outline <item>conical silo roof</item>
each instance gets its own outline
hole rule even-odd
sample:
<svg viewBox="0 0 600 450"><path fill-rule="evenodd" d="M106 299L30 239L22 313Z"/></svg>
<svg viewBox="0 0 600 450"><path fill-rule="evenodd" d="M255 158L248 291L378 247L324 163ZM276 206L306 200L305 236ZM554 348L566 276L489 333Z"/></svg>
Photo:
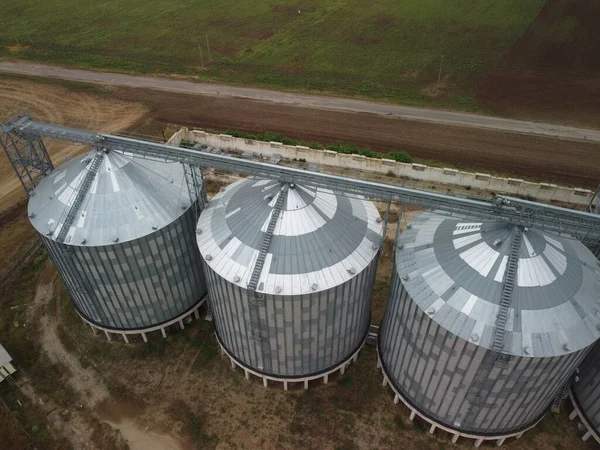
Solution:
<svg viewBox="0 0 600 450"><path fill-rule="evenodd" d="M503 294L503 289L515 227L509 224L456 218L425 212L411 223L411 227L402 233L395 257L397 275L415 303L435 321L449 331L477 345L492 349L494 330ZM524 228L518 249L518 263L509 306L503 352L517 356L548 357L566 354L586 348L600 337L600 269L598 262L587 248L577 240L534 229Z"/></svg>
<svg viewBox="0 0 600 450"><path fill-rule="evenodd" d="M220 276L244 288L248 285L275 205L279 195L285 195L282 210L276 224L257 287L258 292L282 295L307 294L332 288L349 280L366 268L376 255L381 243L383 226L378 212L373 203L364 199L339 195L325 189L296 185L290 185L286 191L280 182L250 179L237 182L227 187L213 199L201 215L198 225L198 245L205 262Z"/></svg>
<svg viewBox="0 0 600 450"><path fill-rule="evenodd" d="M100 246L129 241L145 236L173 222L190 207L190 201L181 163L141 158L134 155L111 151L104 154L102 160L66 237L64 243L72 245ZM89 169L96 151L76 157L57 168L37 186L30 200L28 209L31 222L38 232L51 239L56 239Z"/></svg>

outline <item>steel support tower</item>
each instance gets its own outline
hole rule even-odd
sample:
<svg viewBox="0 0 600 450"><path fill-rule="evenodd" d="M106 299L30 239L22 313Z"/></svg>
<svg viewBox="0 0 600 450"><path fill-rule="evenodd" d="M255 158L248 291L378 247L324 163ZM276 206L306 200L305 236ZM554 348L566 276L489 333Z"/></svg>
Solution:
<svg viewBox="0 0 600 450"><path fill-rule="evenodd" d="M52 171L54 167L43 142L39 135L31 134L22 134L17 132L17 127L22 121L27 120L27 116L21 115L10 120L15 125L6 129L2 125L2 133L0 133L0 143L21 183L28 196L45 176Z"/></svg>

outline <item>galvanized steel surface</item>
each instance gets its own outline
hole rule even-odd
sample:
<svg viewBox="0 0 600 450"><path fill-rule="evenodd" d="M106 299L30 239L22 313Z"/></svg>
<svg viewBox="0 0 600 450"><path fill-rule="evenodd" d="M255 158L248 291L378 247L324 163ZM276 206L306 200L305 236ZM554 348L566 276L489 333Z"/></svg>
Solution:
<svg viewBox="0 0 600 450"><path fill-rule="evenodd" d="M581 412L584 414L587 421L594 429L597 434L600 434L600 343L597 343L590 352L579 367L579 380L575 382L572 388L572 394Z"/></svg>
<svg viewBox="0 0 600 450"><path fill-rule="evenodd" d="M259 315L261 334L268 347L266 352L261 342L253 338L250 308L250 291L221 277L204 261L204 271L206 275L216 332L220 343L242 364L264 374L284 378L298 378L317 374L337 366L352 356L364 342L368 333L371 313L370 309L373 285L377 266L376 257L368 266L350 280L328 290L302 295L265 295L264 306L259 307Z"/></svg>
<svg viewBox="0 0 600 450"><path fill-rule="evenodd" d="M502 354L511 355L504 364L487 366L485 362L491 354L494 324L501 298L503 278L510 249L512 229L504 224L457 219L432 213L424 213L411 222L410 227L400 235L390 293L378 341L383 368L393 385L415 408L432 420L457 431L482 436L498 436L524 430L537 422L549 408L558 390L569 378L599 335L600 315L597 308L600 282L597 261L579 241L552 236L532 229L523 231L516 278Z"/></svg>
<svg viewBox="0 0 600 450"><path fill-rule="evenodd" d="M457 219L425 212L400 237L401 248L396 253L396 274L415 303L439 325L465 340L486 348L492 348L493 331L501 297L502 283L509 252L511 227L501 223ZM562 238L530 228L524 232L518 262L517 283L512 294L503 352L504 354L529 357L549 357L567 354L587 348L599 338L600 312L598 300L600 289L600 268L597 260L584 245L573 239Z"/></svg>
<svg viewBox="0 0 600 450"><path fill-rule="evenodd" d="M162 324L192 309L206 295L206 286L201 269L200 257L195 240L195 231L198 208L190 202L181 164L147 160L136 156L110 152L105 154L77 211L77 215L63 243L57 240L63 224L90 168L91 158L98 153L94 151L65 163L39 184L29 202L30 220L40 235L71 294L73 303L78 312L90 322L104 328L119 330L141 330Z"/></svg>
<svg viewBox="0 0 600 450"><path fill-rule="evenodd" d="M120 330L143 329L159 325L181 315L196 306L206 293L206 284L201 268L200 256L195 245L195 217L194 208L190 208L171 224L141 238L108 246L72 246L59 243L45 236L41 236L71 295L73 303L78 312L90 322L102 327Z"/></svg>
<svg viewBox="0 0 600 450"><path fill-rule="evenodd" d="M149 234L171 223L185 212L190 206L182 165L178 163L158 161L112 151L104 156L87 194L84 198L74 221L68 232L64 242L71 245L94 246L111 245L117 242L130 241ZM33 225L40 234L54 240L58 237L62 226L90 167L95 151L76 157L56 169L38 185L29 201L28 211Z"/></svg>
<svg viewBox="0 0 600 450"><path fill-rule="evenodd" d="M456 431L481 436L503 435L524 430L537 422L548 410L556 393L571 375L585 355L586 350L550 358L512 357L508 363L507 368L493 367L486 382L489 388L482 398L474 398L470 394L479 370L486 370L482 365L485 354L491 351L459 337L446 329L427 314L409 295L398 276L394 276L389 299L380 331L378 343L383 369L394 386L413 407L432 420Z"/></svg>
<svg viewBox="0 0 600 450"><path fill-rule="evenodd" d="M281 295L300 295L330 289L351 279L368 266L375 257L382 242L382 223L375 206L369 201L334 194L330 191L301 186L296 186L287 190L287 197L276 225L262 272L258 282L257 292ZM205 262L219 275L232 283L246 288L250 280L276 200L281 191L281 183L265 180L243 180L228 186L212 200L201 216L198 225L198 245Z"/></svg>
<svg viewBox="0 0 600 450"><path fill-rule="evenodd" d="M375 206L366 200L337 195L327 190L295 185L283 190L281 183L264 180L244 180L227 187L211 201L198 222L197 238L207 278L216 331L221 344L243 365L265 374L280 377L299 378L324 372L344 362L363 344L369 329L371 300L379 247L382 241L382 224ZM278 195L285 195L282 210L276 223L255 294L248 286Z"/></svg>

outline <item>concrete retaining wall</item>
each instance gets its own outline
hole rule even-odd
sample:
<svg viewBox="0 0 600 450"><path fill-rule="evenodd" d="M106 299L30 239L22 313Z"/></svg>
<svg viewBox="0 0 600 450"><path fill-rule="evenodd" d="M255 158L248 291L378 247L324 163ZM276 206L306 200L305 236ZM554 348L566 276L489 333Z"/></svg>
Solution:
<svg viewBox="0 0 600 450"><path fill-rule="evenodd" d="M591 190L564 187L553 184L528 182L521 179L497 177L489 174L466 172L448 168L439 168L413 163L402 163L387 159L378 159L357 155L342 154L333 151L313 149L308 147L287 145L277 142L266 142L234 137L222 134L213 134L201 131L183 128L169 140L170 145L178 146L182 140L186 140L226 151L240 151L258 154L269 157L278 155L284 158L305 160L309 163L362 170L385 174L390 172L399 177L404 177L439 184L455 185L510 195L526 196L539 201L555 201L583 205L588 205L594 194Z"/></svg>

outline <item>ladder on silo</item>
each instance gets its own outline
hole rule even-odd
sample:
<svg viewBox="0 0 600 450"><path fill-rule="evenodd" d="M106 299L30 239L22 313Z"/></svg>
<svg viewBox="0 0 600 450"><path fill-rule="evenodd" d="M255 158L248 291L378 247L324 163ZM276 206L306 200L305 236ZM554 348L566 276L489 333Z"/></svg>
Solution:
<svg viewBox="0 0 600 450"><path fill-rule="evenodd" d="M503 281L503 285L500 304L495 327L494 328L493 343L492 350L494 354L494 365L505 368L510 360L509 356L503 353L504 341L509 312L509 308L512 300L518 270L519 252L521 245L523 232L522 228L517 226L515 228Z"/></svg>
<svg viewBox="0 0 600 450"><path fill-rule="evenodd" d="M472 423L475 417L479 412L479 407L485 404L489 393L493 389L494 381L490 376L494 369L502 370L508 367L510 356L503 353L504 341L510 306L512 300L518 269L519 253L521 245L523 229L518 226L514 228L506 269L504 274L500 305L493 333L492 349L486 353L474 379L473 383L467 394L469 406L464 425Z"/></svg>
<svg viewBox="0 0 600 450"><path fill-rule="evenodd" d="M56 242L63 243L74 220L92 184L104 156L103 152L98 150L95 155L86 174L80 186L79 186L77 194L73 203L67 213L66 217L62 223L61 229L56 239Z"/></svg>
<svg viewBox="0 0 600 450"><path fill-rule="evenodd" d="M266 306L265 295L256 292L257 287L271 242L276 225L281 213L288 189L288 185L286 183L280 190L278 197L272 210L271 215L256 262L254 266L248 286L249 296L249 307L251 330L251 338L260 345L263 366L263 370L270 370L271 366L271 356L270 341L268 333L261 325L260 316L260 309Z"/></svg>
<svg viewBox="0 0 600 450"><path fill-rule="evenodd" d="M571 382L568 382L561 386L554 399L552 405L551 410L556 413L560 412L560 409L562 405L564 399L567 393L570 383Z"/></svg>

